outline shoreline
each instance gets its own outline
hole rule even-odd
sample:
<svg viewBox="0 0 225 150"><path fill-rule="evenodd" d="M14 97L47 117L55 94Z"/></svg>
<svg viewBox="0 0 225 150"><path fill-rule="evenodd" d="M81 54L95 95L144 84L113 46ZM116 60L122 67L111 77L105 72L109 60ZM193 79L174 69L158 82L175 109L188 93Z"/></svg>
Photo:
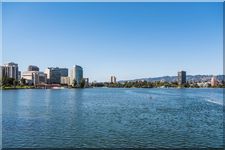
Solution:
<svg viewBox="0 0 225 150"><path fill-rule="evenodd" d="M49 90L58 90L73 89L88 89L92 88L107 89L225 89L224 87L201 87L197 88L193 87L167 87L169 88L163 87L165 88L157 87L153 87L149 88L143 87L129 87L131 88L125 87L94 87L78 88L70 88L66 87L54 88L43 88L27 87L10 87L2 88L1 86L0 90L4 91L5 90L16 90L31 89L47 90L51 89Z"/></svg>

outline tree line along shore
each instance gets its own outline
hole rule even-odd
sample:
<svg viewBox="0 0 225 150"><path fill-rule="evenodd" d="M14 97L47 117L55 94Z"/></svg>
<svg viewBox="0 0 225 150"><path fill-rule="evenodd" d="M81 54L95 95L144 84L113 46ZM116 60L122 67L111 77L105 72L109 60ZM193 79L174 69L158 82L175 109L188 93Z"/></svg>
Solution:
<svg viewBox="0 0 225 150"><path fill-rule="evenodd" d="M118 88L202 88L204 88L198 84L199 83L193 82L188 82L184 84L178 84L178 82L165 82L157 81L153 82L141 81L132 81L112 83L108 82L95 83L91 83L87 86L85 86L85 82L84 81L82 82L78 85L76 81L74 81L72 86L64 85L58 85L58 87L71 88L86 88L99 87ZM4 90L11 89L29 89L44 88L39 86L34 85L30 85L26 84L24 80L22 78L20 81L16 80L13 78L3 78L1 81L1 89L6 89ZM205 88L225 88L225 85L223 81L222 83L215 86L211 86L209 82L209 84L207 84L207 87L203 87Z"/></svg>

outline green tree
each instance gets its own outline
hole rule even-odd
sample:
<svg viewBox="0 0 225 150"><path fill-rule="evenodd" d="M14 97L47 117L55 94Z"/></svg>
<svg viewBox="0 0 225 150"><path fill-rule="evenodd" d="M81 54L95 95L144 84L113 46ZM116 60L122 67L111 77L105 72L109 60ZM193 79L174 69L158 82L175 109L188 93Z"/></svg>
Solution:
<svg viewBox="0 0 225 150"><path fill-rule="evenodd" d="M21 78L20 82L23 86L24 85L26 84L26 80L23 78Z"/></svg>
<svg viewBox="0 0 225 150"><path fill-rule="evenodd" d="M85 84L85 80L83 79L82 78L80 85L81 88L84 88Z"/></svg>
<svg viewBox="0 0 225 150"><path fill-rule="evenodd" d="M2 79L2 86L10 86L14 85L14 80L16 79L12 78L9 78L5 77L3 78Z"/></svg>
<svg viewBox="0 0 225 150"><path fill-rule="evenodd" d="M18 85L18 81L17 80L13 80L13 85L14 87Z"/></svg>
<svg viewBox="0 0 225 150"><path fill-rule="evenodd" d="M77 86L77 82L74 78L73 83L73 87L76 87Z"/></svg>

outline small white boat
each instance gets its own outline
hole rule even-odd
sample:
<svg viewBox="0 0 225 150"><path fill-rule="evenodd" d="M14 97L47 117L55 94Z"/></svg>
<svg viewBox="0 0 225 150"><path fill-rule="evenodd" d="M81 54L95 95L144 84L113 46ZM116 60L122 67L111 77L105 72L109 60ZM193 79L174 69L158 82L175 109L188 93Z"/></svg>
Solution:
<svg viewBox="0 0 225 150"><path fill-rule="evenodd" d="M52 89L64 89L64 87L52 87Z"/></svg>

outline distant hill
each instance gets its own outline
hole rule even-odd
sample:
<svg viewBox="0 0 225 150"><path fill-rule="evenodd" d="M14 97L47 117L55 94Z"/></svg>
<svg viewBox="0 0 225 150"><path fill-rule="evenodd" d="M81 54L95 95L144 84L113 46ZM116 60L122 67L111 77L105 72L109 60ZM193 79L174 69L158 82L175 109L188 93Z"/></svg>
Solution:
<svg viewBox="0 0 225 150"><path fill-rule="evenodd" d="M138 81L143 80L149 82L162 81L162 80L166 82L173 82L177 81L177 76L164 76L160 77L148 78L143 78L131 80L122 80L117 82L135 81ZM213 75L187 75L186 77L187 81L202 82L206 81L210 81ZM217 78L217 80L221 81L225 79L225 76L223 75L219 75L215 76Z"/></svg>

